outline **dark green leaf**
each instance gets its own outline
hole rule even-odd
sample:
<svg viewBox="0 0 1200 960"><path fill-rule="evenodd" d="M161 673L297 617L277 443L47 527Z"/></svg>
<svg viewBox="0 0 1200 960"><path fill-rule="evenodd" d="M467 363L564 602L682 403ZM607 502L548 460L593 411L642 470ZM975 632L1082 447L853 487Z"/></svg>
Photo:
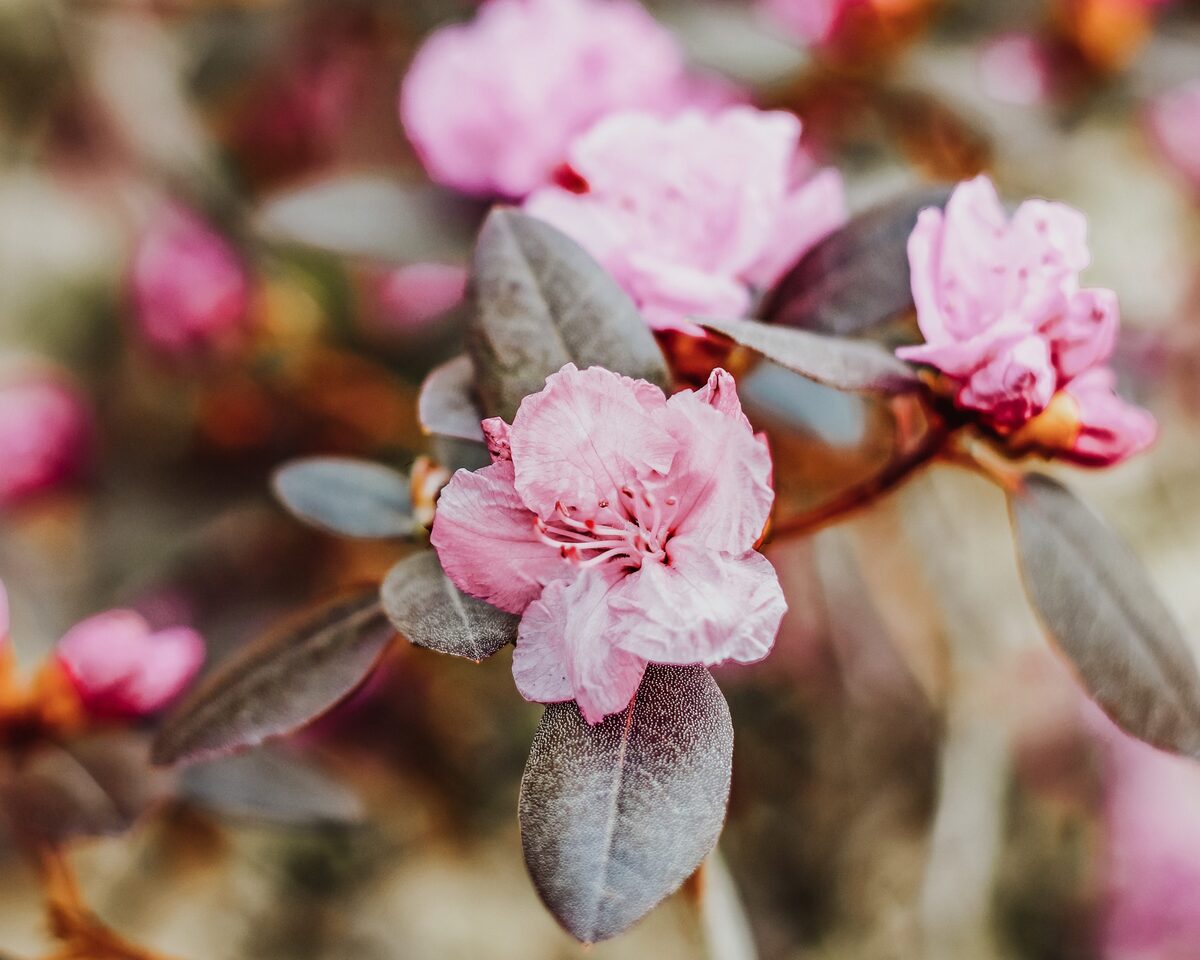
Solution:
<svg viewBox="0 0 1200 960"><path fill-rule="evenodd" d="M505 612L462 592L446 577L434 551L424 551L408 557L396 564L388 574L382 588L384 609L397 631L415 645L439 652L481 662L516 640L519 617Z"/></svg>
<svg viewBox="0 0 1200 960"><path fill-rule="evenodd" d="M473 396L475 377L474 368L469 356L461 355L432 370L422 384L418 402L418 413L421 426L427 433L483 443L484 437L480 423L483 417Z"/></svg>
<svg viewBox="0 0 1200 960"><path fill-rule="evenodd" d="M401 473L377 463L341 457L314 457L289 462L275 472L271 483L277 498L297 519L332 533L359 538L400 538L410 536L416 527L412 514L410 481Z"/></svg>
<svg viewBox="0 0 1200 960"><path fill-rule="evenodd" d="M1128 732L1158 747L1200 757L1200 673L1179 627L1159 597L1139 561L1104 523L1060 484L1044 475L1028 475L1022 488L1011 495L1010 502L1027 590L1046 627L1074 666L1084 687L1114 720Z"/></svg>
<svg viewBox="0 0 1200 960"><path fill-rule="evenodd" d="M380 606L377 589L371 586L330 602L310 612L297 621L248 645L216 667L168 719L156 739L153 755L156 763L165 764L192 761L255 746L270 738L290 733L325 712L352 691L370 672L394 634Z"/></svg>
<svg viewBox="0 0 1200 960"><path fill-rule="evenodd" d="M760 313L768 322L842 336L862 336L904 315L913 308L906 243L921 209L944 205L949 195L949 187L926 187L860 214L815 246L783 278L766 299Z"/></svg>
<svg viewBox="0 0 1200 960"><path fill-rule="evenodd" d="M472 279L472 318L467 345L477 373L476 384L484 413L511 420L523 397L541 390L546 377L572 361L582 369L595 365L668 387L666 364L651 332L622 288L573 240L544 222L511 209L497 209L489 215L480 233L475 252Z"/></svg>
<svg viewBox="0 0 1200 960"><path fill-rule="evenodd" d="M702 667L650 666L630 707L593 727L586 724L574 703L548 705L535 737L521 787L519 813L525 859L541 898L566 929L583 942L602 941L626 930L683 883L715 845L723 823L730 785L733 734L728 707L712 676Z"/></svg>
<svg viewBox="0 0 1200 960"><path fill-rule="evenodd" d="M914 369L896 357L892 351L872 341L847 339L745 319L704 319L697 320L701 325L761 354L768 359L811 380L842 391L859 392L874 392L891 395L913 392L923 387Z"/></svg>

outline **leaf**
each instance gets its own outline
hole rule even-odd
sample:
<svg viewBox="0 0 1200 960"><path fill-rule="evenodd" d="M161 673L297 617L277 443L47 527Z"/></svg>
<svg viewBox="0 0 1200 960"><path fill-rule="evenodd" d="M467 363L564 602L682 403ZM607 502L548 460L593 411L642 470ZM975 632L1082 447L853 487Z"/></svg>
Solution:
<svg viewBox="0 0 1200 960"><path fill-rule="evenodd" d="M190 767L182 773L179 792L183 797L226 817L276 825L299 826L334 823L346 824L360 822L364 814L362 801L354 792L313 765L279 750L268 747Z"/></svg>
<svg viewBox="0 0 1200 960"><path fill-rule="evenodd" d="M389 571L381 591L384 608L395 629L416 646L480 662L492 656L510 642L515 644L520 617L510 614L460 591L443 572L435 551L422 551L400 561Z"/></svg>
<svg viewBox="0 0 1200 960"><path fill-rule="evenodd" d="M874 392L891 395L913 392L924 388L915 370L884 347L872 341L846 339L798 329L767 324L752 320L729 319L725 320L700 319L701 325L725 336L788 369L820 384L849 392Z"/></svg>
<svg viewBox="0 0 1200 960"><path fill-rule="evenodd" d="M160 764L172 764L234 752L291 732L313 720L344 698L369 674L394 634L379 604L377 588L369 587L332 601L304 615L301 619L246 646L223 662L203 680L163 726L154 745L153 760Z"/></svg>
<svg viewBox="0 0 1200 960"><path fill-rule="evenodd" d="M713 848L722 827L730 786L733 734L728 707L712 676L702 667L650 666L630 707L592 727L584 721L574 702L548 705L536 734L521 785L519 812L525 860L541 898L563 926L582 942L598 942L625 931L685 881Z"/></svg>
<svg viewBox="0 0 1200 960"><path fill-rule="evenodd" d="M913 308L906 243L921 209L944 205L951 189L945 187L926 187L860 214L812 248L772 290L760 312L767 322L842 336L863 335L902 316Z"/></svg>
<svg viewBox="0 0 1200 960"><path fill-rule="evenodd" d="M468 356L461 355L433 369L422 383L418 401L418 415L421 426L427 433L483 443L484 437L481 426L483 415L475 401L473 394L475 376L473 364Z"/></svg>
<svg viewBox="0 0 1200 960"><path fill-rule="evenodd" d="M459 260L469 242L466 228L455 229L456 211L441 193L424 187L412 185L383 174L343 173L320 182L284 192L268 199L255 215L256 229L269 240L297 244L345 256L400 262L446 259Z"/></svg>
<svg viewBox="0 0 1200 960"><path fill-rule="evenodd" d="M1156 592L1139 561L1103 522L1059 483L1043 475L1031 474L1009 499L1027 591L1046 628L1075 667L1083 685L1111 718L1129 733L1156 746L1200 757L1200 673L1179 627Z"/></svg>
<svg viewBox="0 0 1200 960"><path fill-rule="evenodd" d="M299 520L331 533L358 538L403 538L411 535L417 526L412 515L411 491L408 478L403 474L380 464L344 457L312 457L289 462L277 470L272 479L273 490L280 503Z"/></svg>
<svg viewBox="0 0 1200 960"><path fill-rule="evenodd" d="M487 217L477 241L470 287L473 307L467 345L477 373L477 387L484 413L511 420L523 397L543 389L545 378L572 361L582 369L596 365L667 388L670 382L663 357L651 332L624 291L576 242L546 223L512 209L496 209Z"/></svg>

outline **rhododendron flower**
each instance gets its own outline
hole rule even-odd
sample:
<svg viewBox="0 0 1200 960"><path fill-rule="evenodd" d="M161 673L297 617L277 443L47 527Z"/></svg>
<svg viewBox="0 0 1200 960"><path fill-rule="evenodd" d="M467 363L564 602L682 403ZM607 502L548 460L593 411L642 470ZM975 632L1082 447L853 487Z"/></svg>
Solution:
<svg viewBox="0 0 1200 960"><path fill-rule="evenodd" d="M246 325L251 287L245 266L229 242L195 214L181 207L171 206L154 221L140 239L132 264L131 283L137 330L151 347L171 355L215 349L235 339Z"/></svg>
<svg viewBox="0 0 1200 960"><path fill-rule="evenodd" d="M129 610L112 610L89 618L75 625L62 638L56 648L56 659L70 680L87 710L94 715L116 717L137 717L158 711L176 698L195 676L204 661L205 645L199 634L185 626L154 631L140 614Z"/></svg>
<svg viewBox="0 0 1200 960"><path fill-rule="evenodd" d="M908 244L913 294L924 344L897 349L899 357L938 368L953 385L958 406L978 413L983 423L1002 434L1013 433L1040 416L1062 390L1073 399L1075 420L1067 431L1057 430L1064 454L1082 462L1112 463L1145 446L1154 435L1150 415L1122 405L1111 393L1113 379L1105 366L1115 345L1120 316L1115 293L1102 289L1080 289L1078 275L1089 263L1085 217L1071 207L1041 200L1024 201L1010 219L986 176L958 185L945 209L923 209Z"/></svg>
<svg viewBox="0 0 1200 960"><path fill-rule="evenodd" d="M714 87L688 75L678 41L633 0L489 0L470 23L445 27L431 35L415 56L401 89L400 114L405 131L433 180L466 193L520 198L550 179L572 139L608 113L629 107L671 111L689 103L711 103Z"/></svg>
<svg viewBox="0 0 1200 960"><path fill-rule="evenodd" d="M519 691L528 699L543 702L575 701L592 724L628 705L649 662L679 664L758 661L769 652L786 606L774 569L754 548L773 504L770 454L742 413L732 377L717 369L703 388L666 398L658 387L595 367L581 371L569 363L522 403L511 426L499 419L484 421L495 463L476 472L458 471L441 494L431 536L446 574L464 591L522 617L512 666Z"/></svg>
<svg viewBox="0 0 1200 960"><path fill-rule="evenodd" d="M686 319L691 315L742 316L751 309L755 293L771 286L800 256L846 219L841 177L830 169L812 175L799 148L801 124L792 114L733 107L712 115L690 110L666 120L641 111L611 115L571 145L569 155L570 185L545 187L527 198L525 209L571 235L590 251L632 296L653 328L702 332Z"/></svg>
<svg viewBox="0 0 1200 960"><path fill-rule="evenodd" d="M394 270L384 279L379 291L380 308L387 326L398 331L410 331L423 327L458 305L465 295L467 272L463 265L422 262L405 265Z"/></svg>
<svg viewBox="0 0 1200 960"><path fill-rule="evenodd" d="M54 375L38 371L30 371L0 383L0 507L11 505L32 495L73 479L85 468L90 456L91 418L82 395L65 380Z"/></svg>
<svg viewBox="0 0 1200 960"><path fill-rule="evenodd" d="M1162 157L1187 180L1194 189L1200 192L1200 80L1195 80L1159 96L1151 103L1147 113L1147 125L1153 141Z"/></svg>

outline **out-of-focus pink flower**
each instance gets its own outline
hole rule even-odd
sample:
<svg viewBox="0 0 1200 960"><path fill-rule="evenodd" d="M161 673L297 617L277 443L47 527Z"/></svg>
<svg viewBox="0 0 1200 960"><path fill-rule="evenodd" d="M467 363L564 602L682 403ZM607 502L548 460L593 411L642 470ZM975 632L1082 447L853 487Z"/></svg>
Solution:
<svg viewBox="0 0 1200 960"><path fill-rule="evenodd" d="M1158 96L1152 101L1147 110L1146 121L1152 140L1163 159L1182 175L1194 190L1200 191L1200 80L1195 80Z"/></svg>
<svg viewBox="0 0 1200 960"><path fill-rule="evenodd" d="M655 386L595 367L582 371L569 363L522 403L511 427L498 418L484 422L495 463L476 472L458 471L441 495L430 538L448 575L462 590L522 617L513 665L518 690L528 699L543 702L575 701L592 724L628 705L648 662L679 664L758 661L769 652L786 606L774 569L754 548L773 503L770 453L742 413L732 377L717 369L704 388L667 397Z"/></svg>
<svg viewBox="0 0 1200 960"><path fill-rule="evenodd" d="M751 308L755 293L771 286L801 255L846 219L841 177L834 169L811 174L806 156L799 149L801 124L792 114L733 107L712 115L689 110L667 120L644 112L614 113L572 144L569 154L570 185L545 187L528 197L524 209L568 233L586 247L632 296L653 328L702 332L688 316L742 316Z"/></svg>
<svg viewBox="0 0 1200 960"><path fill-rule="evenodd" d="M795 39L807 45L819 45L829 40L834 33L837 23L846 10L862 0L760 0L759 7L765 15L785 30Z"/></svg>
<svg viewBox="0 0 1200 960"><path fill-rule="evenodd" d="M89 462L91 444L91 419L86 403L78 390L63 378L39 371L31 371L0 383L0 507L9 506L30 496L76 478Z"/></svg>
<svg viewBox="0 0 1200 960"><path fill-rule="evenodd" d="M1075 401L1073 422L1056 415L1052 439L1056 452L1080 462L1113 463L1144 447L1155 434L1148 414L1119 403L1111 392L1113 380L1105 366L1115 345L1119 319L1117 299L1112 290L1080 288L1078 275L1089 263L1085 217L1071 207L1041 200L1027 200L1010 219L986 176L958 185L944 211L933 207L922 211L908 244L914 301L925 344L897 349L899 357L938 368L955 385L958 406L978 413L984 423L1003 435L1012 433L1035 421L1064 389ZM1043 430L1034 443L1045 447L1051 432Z"/></svg>
<svg viewBox="0 0 1200 960"><path fill-rule="evenodd" d="M445 27L432 35L417 53L401 88L400 113L405 131L433 180L465 193L521 198L548 180L565 155L569 141L607 114L623 108L674 110L688 103L711 104L714 88L689 76L678 41L634 0L488 0L471 23Z"/></svg>
<svg viewBox="0 0 1200 960"><path fill-rule="evenodd" d="M9 602L6 588L2 580L0 580L0 650L8 643L10 634L10 613Z"/></svg>
<svg viewBox="0 0 1200 960"><path fill-rule="evenodd" d="M982 85L987 94L998 101L1025 106L1039 105L1050 97L1053 84L1051 59L1044 43L1034 36L1020 33L1010 33L998 36L988 41L979 52L979 68Z"/></svg>
<svg viewBox="0 0 1200 960"><path fill-rule="evenodd" d="M77 624L66 633L57 646L56 657L89 712L97 716L118 717L137 717L158 711L177 697L196 675L204 660L206 646L198 633L184 626L154 631L140 614L129 610L112 610L89 618Z"/></svg>
<svg viewBox="0 0 1200 960"><path fill-rule="evenodd" d="M193 212L177 205L166 208L140 238L132 263L131 283L136 325L141 337L153 348L167 354L180 355L211 351L235 341L244 331L248 317L250 283L246 267L230 243Z"/></svg>
<svg viewBox="0 0 1200 960"><path fill-rule="evenodd" d="M402 331L411 331L425 326L459 304L464 297L468 273L463 265L423 262L403 266L391 272L384 280L379 291L379 305L384 321L389 328Z"/></svg>

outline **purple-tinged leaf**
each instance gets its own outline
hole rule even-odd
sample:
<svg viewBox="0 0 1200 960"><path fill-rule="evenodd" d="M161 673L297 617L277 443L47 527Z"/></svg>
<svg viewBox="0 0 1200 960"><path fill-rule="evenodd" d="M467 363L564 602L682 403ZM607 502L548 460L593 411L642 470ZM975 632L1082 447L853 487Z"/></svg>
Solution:
<svg viewBox="0 0 1200 960"><path fill-rule="evenodd" d="M926 187L859 214L810 250L771 291L758 313L768 322L842 336L862 336L899 318L913 309L906 245L921 209L944 205L949 196L950 187Z"/></svg>
<svg viewBox="0 0 1200 960"><path fill-rule="evenodd" d="M715 845L723 824L730 786L733 734L728 707L713 677L702 667L650 666L630 707L590 727L572 702L548 706L537 731L522 782L519 813L525 859L541 898L560 923L580 941L592 943L617 935L637 922L692 874Z"/></svg>
<svg viewBox="0 0 1200 960"><path fill-rule="evenodd" d="M571 361L582 369L596 365L667 388L670 380L661 350L629 297L580 245L550 225L512 209L496 209L486 219L477 242L469 287L472 310L467 343L477 376L476 385L484 414L512 419L523 397L541 390L547 377Z"/></svg>
<svg viewBox="0 0 1200 960"><path fill-rule="evenodd" d="M1200 673L1178 625L1158 595L1139 561L1118 536L1064 487L1048 477L1032 473L1009 498L1027 591L1047 630L1074 667L1083 686L1116 723L1131 734L1158 747L1191 756L1200 756Z"/></svg>
<svg viewBox="0 0 1200 960"><path fill-rule="evenodd" d="M473 396L475 377L474 367L468 355L460 355L432 370L422 384L418 401L418 415L421 426L427 433L483 443L484 437L481 426L483 416Z"/></svg>
<svg viewBox="0 0 1200 960"><path fill-rule="evenodd" d="M217 666L167 719L155 742L153 755L155 763L170 764L197 760L256 746L271 738L288 734L317 718L349 694L370 673L394 634L381 607L376 587L369 587L329 602L288 625L253 642Z"/></svg>
<svg viewBox="0 0 1200 960"><path fill-rule="evenodd" d="M446 577L434 551L424 551L401 560L388 573L381 591L384 608L395 629L416 646L480 662L492 656L506 645L515 642L520 618L463 593Z"/></svg>
<svg viewBox="0 0 1200 960"><path fill-rule="evenodd" d="M697 320L702 326L719 333L788 369L818 383L846 392L872 392L889 395L913 392L924 388L914 368L896 357L892 351L872 341L847 339L789 327L783 327L747 319L704 319Z"/></svg>
<svg viewBox="0 0 1200 960"><path fill-rule="evenodd" d="M412 515L411 491L408 478L403 474L380 464L343 457L312 457L289 462L277 470L272 479L272 487L279 502L298 519L325 531L345 536L370 539L404 538L412 535L417 526Z"/></svg>

